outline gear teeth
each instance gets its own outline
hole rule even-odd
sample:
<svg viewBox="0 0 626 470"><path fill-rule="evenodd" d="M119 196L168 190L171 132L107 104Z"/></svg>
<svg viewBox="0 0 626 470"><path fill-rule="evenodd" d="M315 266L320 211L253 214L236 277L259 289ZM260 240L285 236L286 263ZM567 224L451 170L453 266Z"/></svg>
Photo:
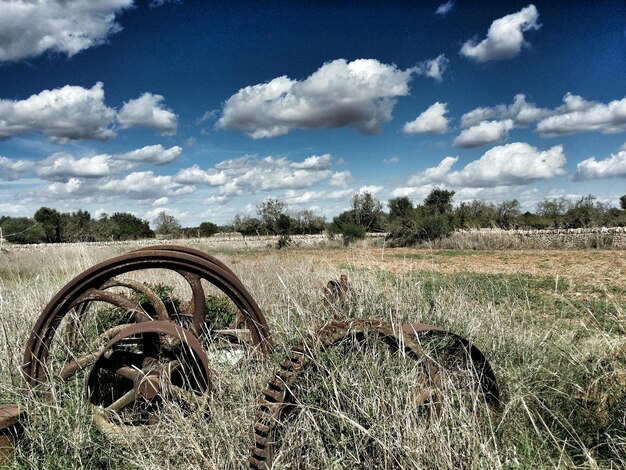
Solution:
<svg viewBox="0 0 626 470"><path fill-rule="evenodd" d="M264 459L259 459L252 457L250 457L248 461L249 465L252 470L258 470L267 468L266 463Z"/></svg>
<svg viewBox="0 0 626 470"><path fill-rule="evenodd" d="M249 436L251 441L253 441L256 447L261 447L265 448L267 446L268 438L266 437L261 436L255 433L250 433Z"/></svg>
<svg viewBox="0 0 626 470"><path fill-rule="evenodd" d="M267 435L269 433L270 429L270 427L260 422L256 422L254 426L255 432Z"/></svg>
<svg viewBox="0 0 626 470"><path fill-rule="evenodd" d="M284 393L282 392L278 392L270 389L266 389L263 393L265 397L267 400L275 403L278 402L282 403L283 401L283 397Z"/></svg>

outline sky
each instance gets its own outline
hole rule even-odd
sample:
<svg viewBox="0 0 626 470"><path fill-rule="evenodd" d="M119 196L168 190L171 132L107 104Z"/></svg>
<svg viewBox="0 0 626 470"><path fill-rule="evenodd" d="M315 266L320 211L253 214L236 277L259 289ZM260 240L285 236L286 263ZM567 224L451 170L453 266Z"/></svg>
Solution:
<svg viewBox="0 0 626 470"><path fill-rule="evenodd" d="M563 196L574 199L590 193L614 207L626 190L626 3L622 1L556 2L459 1L309 2L74 0L0 0L0 216L31 216L43 205L64 212L87 210L94 216L126 211L152 222L161 210L176 217L183 226L196 226L204 220L225 225L237 214L253 216L259 203L271 197L286 201L293 212L309 208L328 219L349 208L353 193L367 191L383 202L402 195L419 204L434 187L455 190L455 203L477 199L494 203L517 198L524 210L535 210L539 200Z"/></svg>

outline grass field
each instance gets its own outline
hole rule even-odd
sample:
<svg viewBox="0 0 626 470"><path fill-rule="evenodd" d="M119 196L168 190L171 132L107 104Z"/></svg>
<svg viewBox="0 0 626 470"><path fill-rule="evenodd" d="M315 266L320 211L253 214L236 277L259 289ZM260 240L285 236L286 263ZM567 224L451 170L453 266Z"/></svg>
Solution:
<svg viewBox="0 0 626 470"><path fill-rule="evenodd" d="M45 246L0 254L0 402L20 402L29 416L12 468L246 468L249 436L259 395L289 346L299 342L332 317L322 304L322 290L328 280L348 273L352 290L351 301L341 314L347 318L378 319L398 324L420 321L435 324L471 339L484 353L493 366L505 397L500 415L488 413L478 394L454 383L439 415L426 417L412 411L409 391L415 387L416 364L411 358L395 356L374 343L357 350L333 351L317 359L317 367L303 378L296 409L284 427L274 468L626 468L626 253L622 250L526 250L506 251L357 248L268 249L211 252L231 267L263 309L278 348L270 359L244 360L238 367L222 368L212 377L214 388L209 400L210 419L199 417L183 418L174 410L155 426L133 430L125 443L112 443L94 429L83 398L84 383L78 380L59 391L56 402L46 402L22 386L19 371L26 340L41 309L66 282L93 264L131 249L130 247Z"/></svg>

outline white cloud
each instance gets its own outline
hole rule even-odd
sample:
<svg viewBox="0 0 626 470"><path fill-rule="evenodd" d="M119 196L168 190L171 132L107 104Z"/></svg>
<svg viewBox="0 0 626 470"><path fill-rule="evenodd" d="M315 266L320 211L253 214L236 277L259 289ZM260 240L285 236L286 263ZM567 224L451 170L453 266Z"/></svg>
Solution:
<svg viewBox="0 0 626 470"><path fill-rule="evenodd" d="M448 111L446 103L436 102L423 112L413 121L405 123L402 131L407 134L434 133L444 133L448 131L448 119L444 116Z"/></svg>
<svg viewBox="0 0 626 470"><path fill-rule="evenodd" d="M409 94L409 82L414 74L423 74L440 80L446 61L442 56L412 68L400 71L395 65L387 65L373 59L361 59L348 62L343 58L326 63L306 79L299 81L282 76L265 83L242 88L227 100L216 126L221 129L244 130L254 139L273 137L286 134L292 129L353 128L364 134L372 134L380 131L383 125L391 119L395 98Z"/></svg>
<svg viewBox="0 0 626 470"><path fill-rule="evenodd" d="M360 188L355 192L357 192L361 194L368 192L373 195L375 195L385 188L383 186L369 185L365 185Z"/></svg>
<svg viewBox="0 0 626 470"><path fill-rule="evenodd" d="M126 101L116 118L123 128L136 127L144 127L154 129L164 135L172 135L176 133L177 127L178 116L168 109L162 107L163 96L149 93L145 93L138 98L127 102Z"/></svg>
<svg viewBox="0 0 626 470"><path fill-rule="evenodd" d="M423 62L417 65L416 72L418 74L422 74L434 79L440 83L443 79L443 74L449 65L449 61L443 53L434 59Z"/></svg>
<svg viewBox="0 0 626 470"><path fill-rule="evenodd" d="M151 163L158 165L163 165L172 162L182 152L182 148L178 146L174 146L170 148L166 149L160 144L156 145L146 146L140 149L137 149L117 156L118 159L132 162Z"/></svg>
<svg viewBox="0 0 626 470"><path fill-rule="evenodd" d="M453 0L449 0L449 1L443 4L439 5L435 12L435 14L436 14L444 16L448 13L453 10L454 5L454 1Z"/></svg>
<svg viewBox="0 0 626 470"><path fill-rule="evenodd" d="M325 154L321 156L316 156L316 155L308 157L302 162L294 162L290 163L290 167L296 169L312 170L317 171L321 171L326 170L330 168L330 162L331 158L330 154Z"/></svg>
<svg viewBox="0 0 626 470"><path fill-rule="evenodd" d="M97 155L92 157L78 158L66 153L56 153L37 164L36 172L39 177L53 180L57 179L64 180L75 177L88 178L101 178L129 168L129 167L122 162L116 161L109 155Z"/></svg>
<svg viewBox="0 0 626 470"><path fill-rule="evenodd" d="M33 170L35 165L34 162L26 160L13 160L6 157L0 156L0 175L2 179L9 180L19 179L22 174Z"/></svg>
<svg viewBox="0 0 626 470"><path fill-rule="evenodd" d="M497 119L501 120L508 119L512 119L516 127L526 126L532 122L537 121L551 114L553 112L546 109L536 107L534 103L527 102L525 94L516 94L512 104L508 105L501 104L493 107L480 107L464 114L461 119L461 127L466 128L475 126L483 121L491 119Z"/></svg>
<svg viewBox="0 0 626 470"><path fill-rule="evenodd" d="M398 157L390 157L392 158L384 159L383 158L383 162L386 164L396 164L400 162L400 158Z"/></svg>
<svg viewBox="0 0 626 470"><path fill-rule="evenodd" d="M612 177L626 178L626 143L618 150L618 152L602 160L596 160L594 156L578 163L577 168L577 172L574 178L576 180L582 180L606 178L614 178Z"/></svg>
<svg viewBox="0 0 626 470"><path fill-rule="evenodd" d="M350 177L350 172L333 173L331 169L331 156L327 154L320 156L316 155L308 157L301 162L291 161L284 157L278 158L270 156L264 158L249 155L238 158L223 161L206 170L202 169L197 165L180 170L173 178L175 182L182 184L203 184L220 187L218 193L211 198L211 202L223 203L222 197L233 197L283 189L305 189L328 179L331 185L347 181Z"/></svg>
<svg viewBox="0 0 626 470"><path fill-rule="evenodd" d="M349 171L344 171L340 172L334 172L330 179L330 185L334 187L343 187L347 186L352 179L351 172Z"/></svg>
<svg viewBox="0 0 626 470"><path fill-rule="evenodd" d="M224 172L219 172L213 169L203 170L197 165L193 165L192 167L180 170L174 177L175 181L184 184L205 184L211 186L217 186L225 184L227 182L227 178Z"/></svg>
<svg viewBox="0 0 626 470"><path fill-rule="evenodd" d="M458 161L458 157L447 156L435 167L428 168L419 174L411 176L407 183L415 186L424 184L439 183L443 183L448 176L453 165Z"/></svg>
<svg viewBox="0 0 626 470"><path fill-rule="evenodd" d="M13 0L3 0L0 18L0 61L14 61L39 55L46 52L57 52L71 56L85 49L103 44L109 36L123 29L115 22L115 15L132 6L134 0L101 0L97 1L83 0L72 1L60 0L33 1Z"/></svg>
<svg viewBox="0 0 626 470"><path fill-rule="evenodd" d="M463 130L453 141L453 146L467 148L496 143L505 139L508 135L508 131L513 128L513 122L510 118L503 121L484 121L477 125Z"/></svg>
<svg viewBox="0 0 626 470"><path fill-rule="evenodd" d="M87 178L101 178L118 174L136 167L141 164L150 163L157 165L161 165L171 162L181 153L182 149L178 145L165 150L161 144L149 146L121 154L103 154L79 158L65 152L57 152L43 160L38 161L26 160L12 160L5 157L0 157L0 163L1 175L3 179L18 179L28 173L35 173L39 178L54 180L67 180L74 177Z"/></svg>
<svg viewBox="0 0 626 470"><path fill-rule="evenodd" d="M355 191L352 189L346 189L344 190L338 190L327 193L326 197L330 200L343 200L353 195Z"/></svg>
<svg viewBox="0 0 626 470"><path fill-rule="evenodd" d="M285 202L290 205L298 205L309 204L313 201L319 200L325 197L324 192L318 191L303 191L289 190L285 192L284 197Z"/></svg>
<svg viewBox="0 0 626 470"><path fill-rule="evenodd" d="M115 110L104 105L104 92L102 83L98 82L90 89L68 85L59 89L45 90L24 100L0 100L0 139L26 133L41 132L49 136L62 140L93 139L105 140L115 136L115 132L109 127L115 116Z"/></svg>
<svg viewBox="0 0 626 470"><path fill-rule="evenodd" d="M443 183L451 186L486 187L521 185L537 180L550 178L565 174L563 167L566 161L562 146L555 146L546 151L540 151L536 148L521 142L517 142L494 147L483 154L479 159L472 162L459 171L451 171L452 166L458 161L458 157L447 157L436 167L430 168L409 178L408 184L415 186L436 183Z"/></svg>
<svg viewBox="0 0 626 470"><path fill-rule="evenodd" d="M555 110L556 115L548 117L537 123L537 130L541 135L550 137L586 131L598 131L604 133L614 133L626 131L626 97L619 100L612 101L607 104L587 101L582 97L568 93L563 99L564 105Z"/></svg>
<svg viewBox="0 0 626 470"><path fill-rule="evenodd" d="M466 41L460 51L461 55L475 60L478 62L484 62L511 58L519 54L522 48L528 45L524 39L523 33L532 29L539 29L541 25L537 22L539 14L535 6L531 4L516 13L507 15L492 22L485 39L478 43L473 39Z"/></svg>
<svg viewBox="0 0 626 470"><path fill-rule="evenodd" d="M149 199L157 199L161 197L188 194L196 189L192 186L182 184L174 180L174 177L169 175L162 176L156 175L151 171L146 171L142 172L134 172L127 175L121 179L110 179L102 184L99 189L104 192L108 192L117 196L125 196L134 199L142 200Z"/></svg>
<svg viewBox="0 0 626 470"><path fill-rule="evenodd" d="M114 125L117 120L124 128L141 126L155 129L165 135L176 133L177 115L161 106L163 96L146 93L137 99L128 101L119 113L105 104L103 82L98 82L91 89L68 85L61 88L46 90L22 100L0 99L0 140L19 135L40 132L56 140L63 141L88 139L105 140L116 136Z"/></svg>
<svg viewBox="0 0 626 470"><path fill-rule="evenodd" d="M170 201L168 197L161 197L157 199L152 203L153 206L158 207L167 205Z"/></svg>

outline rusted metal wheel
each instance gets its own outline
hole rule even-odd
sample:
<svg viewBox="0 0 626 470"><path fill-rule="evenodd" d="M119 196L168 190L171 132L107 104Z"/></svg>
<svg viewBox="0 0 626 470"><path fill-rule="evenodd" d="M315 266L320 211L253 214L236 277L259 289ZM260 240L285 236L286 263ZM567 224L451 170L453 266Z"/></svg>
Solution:
<svg viewBox="0 0 626 470"><path fill-rule="evenodd" d="M421 362L419 382L419 390L415 390L413 403L416 410L421 409L426 411L426 416L436 416L439 412L445 390L442 386L442 378L445 374L443 369L458 366L440 360L444 355L425 340L432 336L451 338L467 350L470 360L470 367L478 379L479 386L484 394L485 401L496 413L499 406L499 390L491 367L482 353L465 339L457 335L427 324L412 324L399 327L384 322L359 320L347 322L334 321L316 332L319 347L314 353L309 346L303 345L293 348L285 361L280 363L280 368L263 392L255 414L256 418L250 437L251 442L249 464L251 470L271 468L278 443L282 426L294 400L294 392L298 387L298 382L311 360L313 355L342 343L346 339L353 337L372 336L387 344L394 351L400 351Z"/></svg>
<svg viewBox="0 0 626 470"><path fill-rule="evenodd" d="M123 443L134 435L134 429L129 432L128 428L157 422L164 403L177 403L184 414L201 414L206 412L205 407L210 389L210 379L209 362L200 342L191 331L182 328L169 321L155 321L135 324L125 327L110 341L99 355L92 368L87 381L87 393L95 426L113 441Z"/></svg>
<svg viewBox="0 0 626 470"><path fill-rule="evenodd" d="M23 371L26 382L31 385L43 384L52 378L68 379L81 370L93 364L101 351L101 347L86 354L75 351L61 351L66 345L53 348L53 341L62 320L69 314L84 320L92 306L104 304L125 311L129 323L151 322L155 320L175 321L188 328L197 336L201 335L205 326L205 291L202 280L214 285L228 297L239 311L249 332L251 343L263 352L269 352L273 346L267 323L259 307L237 277L220 262L209 256L190 248L160 246L155 249L146 248L102 262L79 275L63 287L45 307L36 324L27 343L24 360ZM180 315L172 319L162 301L141 282L136 279L143 271L153 269L171 271L181 276L191 292L191 299L180 306ZM115 325L94 338L101 344L108 341L122 330L125 325ZM123 295L114 290L121 287L133 292L135 298ZM54 360L62 363L61 369L53 369L50 359L51 353ZM143 296L145 303L141 303L136 300L136 296Z"/></svg>
<svg viewBox="0 0 626 470"><path fill-rule="evenodd" d="M501 407L500 393L495 374L489 362L481 351L467 339L459 335L432 325L421 323L403 324L403 332L419 343L423 350L437 366L438 370L469 375L470 382L476 384L486 403L492 411L497 413ZM441 378L437 376L436 380L440 382Z"/></svg>
<svg viewBox="0 0 626 470"><path fill-rule="evenodd" d="M287 360L280 363L280 368L263 392L263 397L259 402L255 415L256 419L250 437L251 442L249 463L250 469L260 469L271 468L283 421L294 399L294 391L298 385L298 380L313 358L312 355L338 345L350 338L375 337L390 347L392 351L398 351L423 362L423 374L419 379L422 389L432 391L427 398L422 394L416 393L416 406L436 406L434 389L436 377L436 367L425 354L419 344L409 335L390 324L378 321L355 320L347 322L333 321L316 332L313 342L317 342L319 349L311 350L309 345L297 346L290 351Z"/></svg>

